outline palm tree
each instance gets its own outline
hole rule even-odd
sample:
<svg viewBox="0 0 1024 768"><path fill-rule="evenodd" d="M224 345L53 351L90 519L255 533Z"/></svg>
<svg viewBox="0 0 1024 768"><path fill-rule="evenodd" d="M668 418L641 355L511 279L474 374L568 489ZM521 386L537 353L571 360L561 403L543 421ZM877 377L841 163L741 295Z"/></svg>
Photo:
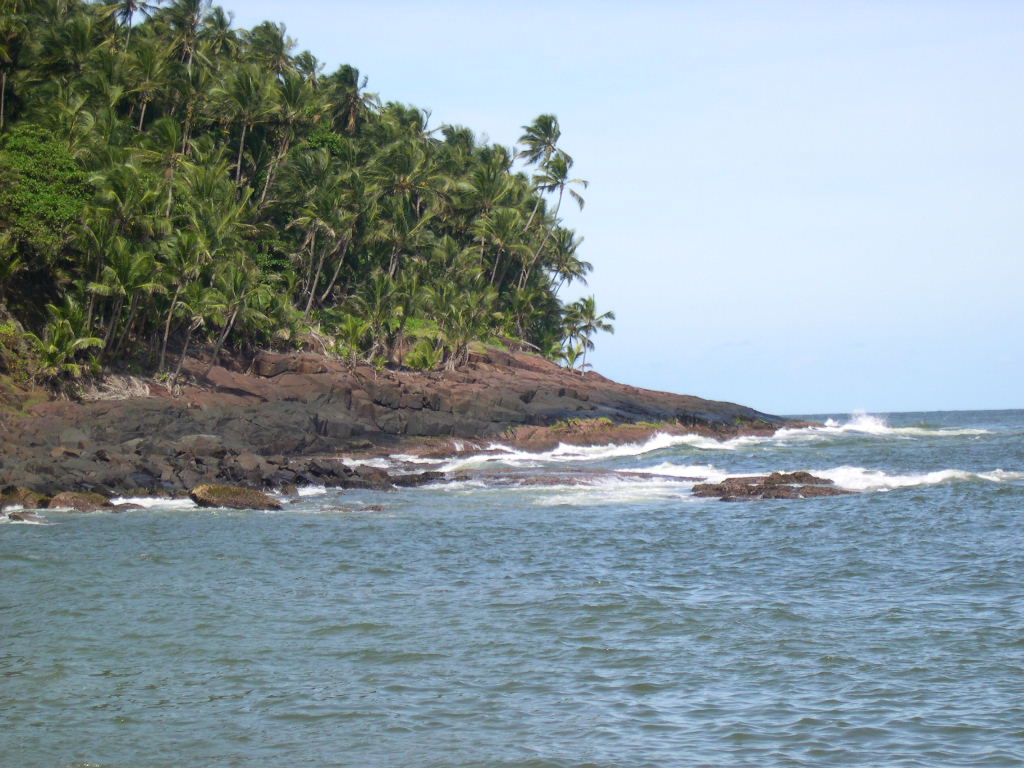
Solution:
<svg viewBox="0 0 1024 768"><path fill-rule="evenodd" d="M589 185L588 181L578 178L569 178L569 174L573 161L567 154L560 150L552 155L543 165L540 172L534 176L534 182L538 190L542 192L558 192L557 202L552 215L557 217L564 193L568 191L570 195L577 203L581 211L584 207L585 201L577 191L571 188L571 185L578 185L585 188Z"/></svg>
<svg viewBox="0 0 1024 768"><path fill-rule="evenodd" d="M156 42L146 40L143 44L138 46L132 57L129 67L129 71L135 83L132 91L139 95L139 111L138 130L142 131L147 106L153 99L157 91L165 86L168 76L168 61Z"/></svg>
<svg viewBox="0 0 1024 768"><path fill-rule="evenodd" d="M298 132L299 126L304 123L311 123L320 106L314 88L302 75L294 71L286 71L276 85L273 114L279 136L278 146L268 170L259 202L260 206L264 204L278 166L287 153Z"/></svg>
<svg viewBox="0 0 1024 768"><path fill-rule="evenodd" d="M186 65L186 70L191 73L193 62L203 28L204 15L210 4L210 0L172 0L169 6L163 10L162 17L166 19L172 34L172 48L179 53L179 62Z"/></svg>
<svg viewBox="0 0 1024 768"><path fill-rule="evenodd" d="M585 238L577 238L574 231L561 227L557 227L551 236L552 242L551 254L545 264L559 280L554 289L555 293L559 292L563 285L569 285L576 281L587 285L585 275L592 271L592 264L577 257L576 253Z"/></svg>
<svg viewBox="0 0 1024 768"><path fill-rule="evenodd" d="M517 142L523 145L523 149L518 153L518 157L523 158L527 163L535 165L545 165L557 149L557 143L561 135L560 127L557 118L550 114L542 114L537 117L532 124L522 127L524 132Z"/></svg>
<svg viewBox="0 0 1024 768"><path fill-rule="evenodd" d="M502 258L506 253L510 256L522 256L528 253L529 249L520 239L522 233L520 212L513 208L498 207L490 215L479 218L472 228L472 232L481 238L481 242L488 242L494 250L493 262L489 284L494 285ZM506 262L497 285L501 285L510 263Z"/></svg>
<svg viewBox="0 0 1024 768"><path fill-rule="evenodd" d="M566 313L566 321L569 331L569 339L578 341L582 345L583 351L581 374L585 373L587 352L595 347L591 337L598 332L605 331L614 334L614 328L609 321L615 320L615 314L611 311L600 314L597 313L595 300L593 296L588 296L580 299L569 306Z"/></svg>
<svg viewBox="0 0 1024 768"><path fill-rule="evenodd" d="M205 17L203 27L199 33L200 43L205 46L205 53L211 57L233 58L237 52L240 44L238 35L231 27L233 17L231 13L225 12L221 6L214 6Z"/></svg>
<svg viewBox="0 0 1024 768"><path fill-rule="evenodd" d="M264 21L250 30L245 36L249 58L262 67L268 69L280 78L286 72L292 70L292 61L290 53L296 44L292 38L286 37L284 24Z"/></svg>
<svg viewBox="0 0 1024 768"><path fill-rule="evenodd" d="M114 16L126 29L124 51L128 51L133 25L134 17L136 13L149 17L156 3L150 3L143 0L118 0L105 6L101 9L104 14Z"/></svg>
<svg viewBox="0 0 1024 768"><path fill-rule="evenodd" d="M342 65L339 69L324 79L327 89L329 101L335 105L335 120L340 129L349 134L355 133L360 125L377 105L379 100L375 94L365 92L367 77L361 77L358 69L348 65Z"/></svg>
<svg viewBox="0 0 1024 768"><path fill-rule="evenodd" d="M122 237L116 237L107 256L107 262L102 268L99 280L88 285L88 290L98 295L113 298L103 342L104 352L112 356L116 355L131 330L134 323L140 297L165 290L164 286L155 281L156 271L155 260L147 251L132 247L132 243ZM129 303L128 314L123 323L120 334L115 335L118 325L122 323L122 312L126 298Z"/></svg>
<svg viewBox="0 0 1024 768"><path fill-rule="evenodd" d="M143 146L138 152L140 157L154 164L160 172L167 190L165 206L163 214L165 218L170 217L173 200L174 181L177 170L184 160L184 156L180 149L182 142L182 133L178 123L170 118L161 118L154 122L144 136Z"/></svg>
<svg viewBox="0 0 1024 768"><path fill-rule="evenodd" d="M64 377L79 378L82 373L82 365L75 361L78 353L87 349L102 346L102 340L93 336L85 335L80 323L82 316L81 309L72 298L67 297L63 308L50 303L46 306L49 317L42 337L31 334L27 334L34 344L39 366L39 373L48 378L59 379Z"/></svg>
<svg viewBox="0 0 1024 768"><path fill-rule="evenodd" d="M213 96L218 100L227 119L240 124L241 129L235 166L235 184L241 184L242 161L247 131L253 126L266 120L272 112L273 102L270 95L272 84L271 75L253 64L237 66L229 75L222 85L214 89Z"/></svg>
<svg viewBox="0 0 1024 768"><path fill-rule="evenodd" d="M268 320L266 316L261 310L270 300L272 293L271 289L257 269L240 258L236 258L217 271L211 307L222 329L211 355L211 359L203 376L207 376L212 369L227 338L236 325L243 327Z"/></svg>
<svg viewBox="0 0 1024 768"><path fill-rule="evenodd" d="M198 233L188 230L181 230L174 235L168 246L163 265L163 274L166 280L174 286L173 296L168 310L164 328L158 366L158 370L163 371L172 321L178 315L182 295L192 282L197 279L204 262L203 255L208 252Z"/></svg>

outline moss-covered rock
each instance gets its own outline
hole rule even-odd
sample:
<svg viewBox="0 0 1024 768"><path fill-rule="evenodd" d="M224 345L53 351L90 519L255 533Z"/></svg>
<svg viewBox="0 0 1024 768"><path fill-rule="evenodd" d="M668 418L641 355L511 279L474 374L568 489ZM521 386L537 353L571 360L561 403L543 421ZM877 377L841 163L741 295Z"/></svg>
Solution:
<svg viewBox="0 0 1024 768"><path fill-rule="evenodd" d="M236 509L277 510L282 508L280 503L261 491L235 486L206 484L195 487L189 494L190 498L201 507L220 507Z"/></svg>
<svg viewBox="0 0 1024 768"><path fill-rule="evenodd" d="M44 495L28 489L12 486L8 486L0 490L0 510L12 506L20 506L26 509L41 509L46 507L49 499Z"/></svg>

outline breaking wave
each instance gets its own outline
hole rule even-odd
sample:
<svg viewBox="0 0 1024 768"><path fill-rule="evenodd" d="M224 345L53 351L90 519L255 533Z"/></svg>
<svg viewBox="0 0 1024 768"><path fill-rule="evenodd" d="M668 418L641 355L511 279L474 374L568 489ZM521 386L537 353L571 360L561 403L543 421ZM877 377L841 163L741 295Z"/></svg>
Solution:
<svg viewBox="0 0 1024 768"><path fill-rule="evenodd" d="M979 481L998 483L1006 483L1024 480L1024 472L1015 472L998 469L988 472L973 472L957 469L946 469L922 473L898 474L852 466L843 466L832 469L811 470L811 474L831 480L840 488L856 491L885 491L907 487L933 485L952 482Z"/></svg>

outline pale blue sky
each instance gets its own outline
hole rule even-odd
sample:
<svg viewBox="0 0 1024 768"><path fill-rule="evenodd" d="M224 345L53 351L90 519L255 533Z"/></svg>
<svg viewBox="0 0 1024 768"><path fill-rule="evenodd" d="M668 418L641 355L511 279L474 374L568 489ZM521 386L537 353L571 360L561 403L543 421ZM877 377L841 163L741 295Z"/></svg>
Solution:
<svg viewBox="0 0 1024 768"><path fill-rule="evenodd" d="M431 109L431 125L461 123L499 143L513 144L525 124L544 111L558 115L577 175L591 180L583 213L561 209L585 240L581 255L595 265L587 292L618 315L615 336L600 336L592 362L601 374L636 385L735 401L775 413L1024 407L1024 363L1019 338L1024 325L1024 149L1024 3L987 1L711 2L358 2L223 2L245 28L266 19L285 23L290 35L332 69L344 62L360 68L380 97Z"/></svg>

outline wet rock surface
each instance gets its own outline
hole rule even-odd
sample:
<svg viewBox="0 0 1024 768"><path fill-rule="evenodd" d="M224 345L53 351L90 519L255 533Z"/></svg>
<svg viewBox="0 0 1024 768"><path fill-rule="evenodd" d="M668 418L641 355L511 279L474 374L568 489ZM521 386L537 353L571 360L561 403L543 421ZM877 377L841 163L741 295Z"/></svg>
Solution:
<svg viewBox="0 0 1024 768"><path fill-rule="evenodd" d="M101 494L89 492L66 492L59 492L51 498L47 506L48 509L68 509L80 512L91 512L103 509L110 509L114 507L109 498Z"/></svg>
<svg viewBox="0 0 1024 768"><path fill-rule="evenodd" d="M854 493L851 491L835 488L831 480L814 476L806 472L784 473L778 472L763 476L729 478L719 483L705 483L695 485L692 490L694 495L704 497L717 497L724 501L767 499L800 499L816 497L844 495Z"/></svg>
<svg viewBox="0 0 1024 768"><path fill-rule="evenodd" d="M200 507L209 507L239 509L266 510L281 510L283 505L263 492L243 487L220 485L202 485L195 488L189 493L189 497Z"/></svg>

